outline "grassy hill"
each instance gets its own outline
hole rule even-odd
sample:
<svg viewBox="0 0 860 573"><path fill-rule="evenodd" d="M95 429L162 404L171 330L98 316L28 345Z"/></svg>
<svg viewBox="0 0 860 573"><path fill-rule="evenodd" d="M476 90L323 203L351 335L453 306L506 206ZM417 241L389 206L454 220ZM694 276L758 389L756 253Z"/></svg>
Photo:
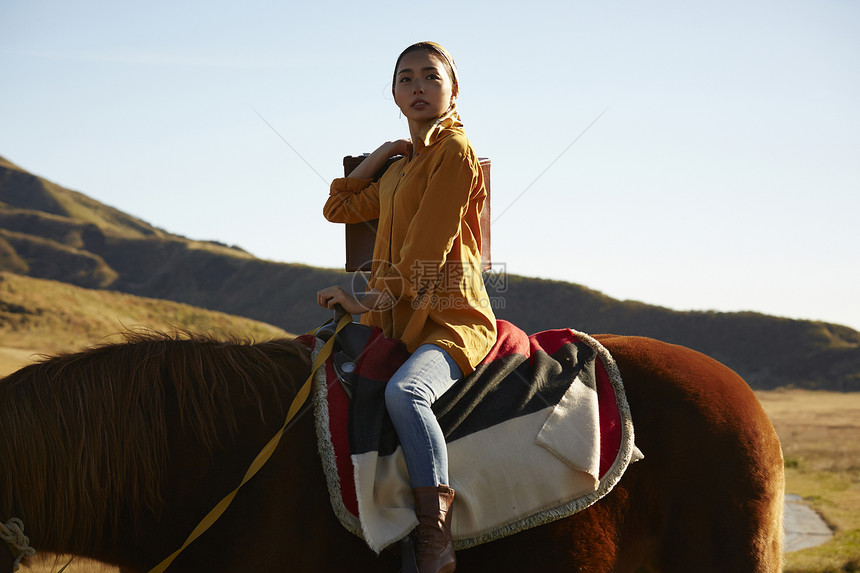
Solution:
<svg viewBox="0 0 860 573"><path fill-rule="evenodd" d="M692 348L716 358L741 374L753 388L768 389L786 386L844 391L860 390L860 332L844 326L822 322L787 319L751 312L732 313L714 312L681 312L633 301L620 301L581 286L555 281L509 277L504 295L508 305L499 315L530 331L561 326L569 326L588 333L617 333L650 337ZM545 326L552 320L556 325Z"/></svg>
<svg viewBox="0 0 860 573"><path fill-rule="evenodd" d="M260 340L291 335L281 329L261 322L173 302L140 297L112 291L84 289L65 283L27 277L0 271L0 375L5 375L32 360L35 354L69 351L97 343L119 340L123 331L143 328L165 331L180 329L211 333L217 336L235 336Z"/></svg>
<svg viewBox="0 0 860 573"><path fill-rule="evenodd" d="M0 157L0 270L92 288L107 289L141 296L175 301L259 320L293 332L304 332L324 321L330 314L314 304L313 293L320 288L337 283L349 289L357 278L342 271L260 260L240 249L216 243L195 241L160 230L82 195L31 174ZM648 336L688 346L717 358L740 373L753 387L763 389L785 386L839 390L860 390L860 332L840 325L773 317L756 313L681 312L631 301L618 301L581 285L509 275L487 283L499 318L509 320L529 332L569 326L590 333L613 333Z"/></svg>
<svg viewBox="0 0 860 573"><path fill-rule="evenodd" d="M10 206L39 213L58 216L65 219L94 225L113 234L131 237L144 237L149 236L162 237L168 234L114 208L100 203L80 193L66 189L42 178L36 177L4 158L0 157L0 201Z"/></svg>

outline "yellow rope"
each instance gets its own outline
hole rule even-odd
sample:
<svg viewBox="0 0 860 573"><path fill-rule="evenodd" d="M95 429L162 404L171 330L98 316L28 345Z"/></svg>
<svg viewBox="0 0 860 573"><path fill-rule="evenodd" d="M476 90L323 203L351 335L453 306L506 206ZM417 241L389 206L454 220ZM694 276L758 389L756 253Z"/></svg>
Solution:
<svg viewBox="0 0 860 573"><path fill-rule="evenodd" d="M340 318L333 336L326 341L313 363L309 377L302 386L293 400L287 414L286 419L282 427L263 448L251 464L239 485L219 502L201 521L188 537L181 547L155 567L151 569L149 573L163 573L182 551L216 522L233 500L241 487L251 479L263 466L268 460L276 448L289 423L298 412L309 396L313 378L317 369L323 365L330 354L334 344L336 334L353 319L350 314L345 314Z"/></svg>

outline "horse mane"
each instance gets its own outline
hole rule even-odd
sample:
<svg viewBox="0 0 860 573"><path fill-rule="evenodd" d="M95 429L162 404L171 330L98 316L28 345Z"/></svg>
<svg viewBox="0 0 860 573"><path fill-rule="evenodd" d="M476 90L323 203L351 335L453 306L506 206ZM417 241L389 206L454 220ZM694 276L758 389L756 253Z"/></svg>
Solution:
<svg viewBox="0 0 860 573"><path fill-rule="evenodd" d="M218 444L226 426L231 437L237 429L235 397L245 395L243 407L253 406L263 416L262 390L284 386L288 398L298 387L297 378L309 374L309 350L297 341L282 339L258 343L248 340L217 340L213 336L180 331L169 333L146 331L124 333L125 342L104 344L78 352L47 357L0 380L0 457L4 476L0 481L0 507L23 518L42 540L65 540L79 549L87 549L94 536L111 526L116 533L121 514L134 517L145 507L157 514L163 504L162 485L168 461L169 417L178 415L184 432L192 432L209 451Z"/></svg>

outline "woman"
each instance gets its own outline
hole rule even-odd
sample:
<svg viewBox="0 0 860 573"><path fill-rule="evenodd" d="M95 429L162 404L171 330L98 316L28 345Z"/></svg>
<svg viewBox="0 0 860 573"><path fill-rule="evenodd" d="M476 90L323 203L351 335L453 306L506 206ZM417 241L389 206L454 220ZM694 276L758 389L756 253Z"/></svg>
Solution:
<svg viewBox="0 0 860 573"><path fill-rule="evenodd" d="M401 442L413 490L419 524L413 534L420 573L450 572L455 570L455 558L450 532L450 508L455 494L448 484L447 450L442 432L431 408L432 403L483 359L496 340L496 323L481 276L481 236L479 221L486 193L477 157L462 128L455 103L459 88L455 62L444 48L430 41L409 46L396 61L392 87L395 102L408 121L411 139L386 142L364 160L349 177L334 180L324 210L325 217L332 222L353 223L379 218L372 265L366 292L358 298L336 286L318 291L318 303L331 309L338 303L351 314L360 314L363 323L380 327L386 337L401 339L411 354L386 386L386 406ZM393 163L376 183L370 179L390 157L405 156Z"/></svg>

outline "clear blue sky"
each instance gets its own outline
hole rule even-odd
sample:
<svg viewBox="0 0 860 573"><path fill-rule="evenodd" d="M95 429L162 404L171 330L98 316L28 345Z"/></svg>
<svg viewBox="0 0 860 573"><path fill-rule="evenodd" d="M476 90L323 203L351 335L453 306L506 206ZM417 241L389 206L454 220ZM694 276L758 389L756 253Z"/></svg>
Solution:
<svg viewBox="0 0 860 573"><path fill-rule="evenodd" d="M385 140L408 136L390 96L390 76L397 53L415 40L436 39L454 53L462 78L459 105L466 129L479 154L492 159L493 258L511 273L573 281L613 296L681 309L746 310L860 326L860 3L851 0L778 1L436 2L430 4L354 2L59 2L3 0L0 4L0 154L31 171L181 235L238 245L263 258L337 268L343 266L343 232L320 215L330 179L342 173L341 156L369 151ZM588 124L606 112L571 146Z"/></svg>

